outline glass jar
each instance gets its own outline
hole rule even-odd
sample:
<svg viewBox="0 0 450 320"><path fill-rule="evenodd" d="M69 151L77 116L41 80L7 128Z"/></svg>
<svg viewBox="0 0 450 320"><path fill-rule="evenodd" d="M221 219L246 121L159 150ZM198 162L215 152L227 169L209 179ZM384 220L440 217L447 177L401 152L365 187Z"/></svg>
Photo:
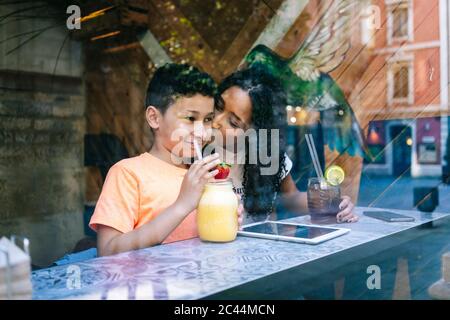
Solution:
<svg viewBox="0 0 450 320"><path fill-rule="evenodd" d="M197 224L200 239L204 241L219 242L228 242L236 239L238 228L238 217L237 215L238 201L237 197L233 190L231 181L222 181L218 182L214 181L206 184L197 209Z"/></svg>
<svg viewBox="0 0 450 320"><path fill-rule="evenodd" d="M330 184L323 178L310 178L308 181L307 197L308 207L311 218L311 222L316 223L337 223L336 216L339 211L339 205L341 201L341 197L340 186L334 186Z"/></svg>

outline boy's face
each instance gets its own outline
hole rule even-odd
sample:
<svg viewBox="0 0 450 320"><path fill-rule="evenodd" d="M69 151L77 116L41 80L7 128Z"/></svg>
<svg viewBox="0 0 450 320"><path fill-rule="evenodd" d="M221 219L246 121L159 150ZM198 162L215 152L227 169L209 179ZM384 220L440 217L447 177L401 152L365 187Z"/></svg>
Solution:
<svg viewBox="0 0 450 320"><path fill-rule="evenodd" d="M198 94L191 97L179 97L172 105L168 107L164 114L160 114L160 123L159 127L156 131L156 138L159 139L161 144L174 155L180 158L191 158L195 157L195 153L194 140L197 140L199 147L204 146L210 140L212 121L214 117L214 98Z"/></svg>

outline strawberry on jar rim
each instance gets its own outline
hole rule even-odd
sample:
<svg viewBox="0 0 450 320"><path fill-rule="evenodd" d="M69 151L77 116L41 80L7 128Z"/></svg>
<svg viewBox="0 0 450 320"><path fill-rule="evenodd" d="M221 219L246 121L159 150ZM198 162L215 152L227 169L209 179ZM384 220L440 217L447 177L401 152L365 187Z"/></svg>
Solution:
<svg viewBox="0 0 450 320"><path fill-rule="evenodd" d="M227 178L230 172L231 165L224 162L219 163L216 168L219 172L213 177L216 179L221 179L219 180L225 179Z"/></svg>

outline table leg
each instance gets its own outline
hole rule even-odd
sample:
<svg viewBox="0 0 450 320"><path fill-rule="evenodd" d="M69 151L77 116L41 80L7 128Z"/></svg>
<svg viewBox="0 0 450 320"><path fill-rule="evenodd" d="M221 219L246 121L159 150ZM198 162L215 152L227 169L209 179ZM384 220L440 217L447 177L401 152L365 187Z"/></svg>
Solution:
<svg viewBox="0 0 450 320"><path fill-rule="evenodd" d="M397 260L397 270L395 280L394 290L392 298L394 300L411 300L411 292L409 275L408 264L408 260L404 258L399 257Z"/></svg>

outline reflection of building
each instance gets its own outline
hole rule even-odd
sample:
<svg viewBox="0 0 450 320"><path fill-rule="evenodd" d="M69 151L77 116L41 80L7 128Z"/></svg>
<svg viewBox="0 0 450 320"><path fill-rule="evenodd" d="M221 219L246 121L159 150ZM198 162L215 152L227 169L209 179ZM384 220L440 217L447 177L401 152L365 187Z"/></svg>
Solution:
<svg viewBox="0 0 450 320"><path fill-rule="evenodd" d="M372 3L380 8L381 18L381 28L373 30L374 38L372 45L373 58L351 98L359 117L365 125L368 136L368 143L373 157L372 161L366 162L366 171L378 174L387 174L400 175L404 173L414 176L440 176L442 172L442 160L446 150L448 103L448 95L447 0L422 1L418 0L377 0Z"/></svg>

